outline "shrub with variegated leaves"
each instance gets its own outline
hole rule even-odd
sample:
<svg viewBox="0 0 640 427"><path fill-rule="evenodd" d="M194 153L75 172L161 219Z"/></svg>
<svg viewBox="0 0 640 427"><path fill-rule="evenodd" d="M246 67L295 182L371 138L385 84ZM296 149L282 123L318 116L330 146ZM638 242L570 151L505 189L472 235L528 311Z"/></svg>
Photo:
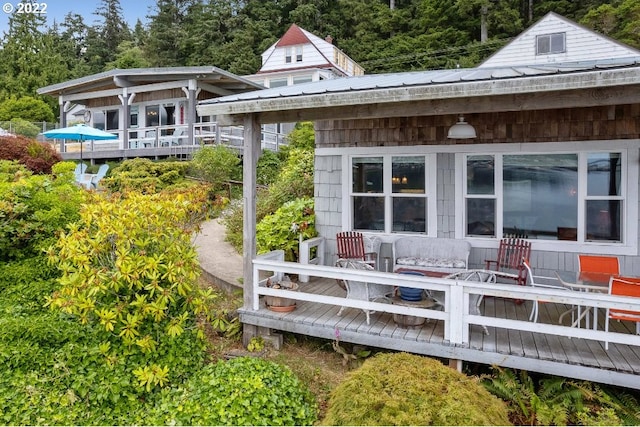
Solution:
<svg viewBox="0 0 640 427"><path fill-rule="evenodd" d="M195 187L187 191L147 195L132 193L126 196L93 194L80 213L80 220L70 225L48 252L49 259L61 272L58 290L47 300L50 306L76 317L83 323L97 324L104 334L105 343L123 340L114 347L122 348L122 343L131 351L151 355L162 345L186 331L204 336L198 322L207 318L213 294L198 287L199 270L197 253L191 242L193 233L202 219L207 205L207 189ZM166 384L169 373L165 365L138 366L133 372L142 386L148 389Z"/></svg>

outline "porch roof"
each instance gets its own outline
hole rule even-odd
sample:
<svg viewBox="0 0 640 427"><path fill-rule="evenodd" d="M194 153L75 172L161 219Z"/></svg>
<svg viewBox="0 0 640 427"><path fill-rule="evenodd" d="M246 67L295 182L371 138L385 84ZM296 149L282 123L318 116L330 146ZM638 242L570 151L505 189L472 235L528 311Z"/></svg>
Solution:
<svg viewBox="0 0 640 427"><path fill-rule="evenodd" d="M115 69L39 88L36 93L57 96L96 93L96 92L119 88L147 86L170 82L183 82L189 80L196 80L200 83L214 86L228 95L240 92L265 88L263 86L236 75L213 66L196 66L190 67L135 68L131 69Z"/></svg>
<svg viewBox="0 0 640 427"><path fill-rule="evenodd" d="M454 107L445 109L440 103L418 110L424 115L451 113L477 112L477 106L468 103L468 99L489 96L507 96L564 91L614 88L631 85L640 85L640 56L621 59L542 65L457 69L356 76L242 93L201 101L197 107L200 115L226 115L229 122L235 123L239 120L230 116L261 112L261 122L267 122L287 119L292 121L334 118L359 118L374 117L373 113L351 107L375 104L377 106L420 101L425 102L464 100ZM511 105L504 105L500 108L521 110L531 108L533 104L522 98ZM585 106L594 100L582 99L578 100L564 100L565 103L578 102ZM608 92L605 97L592 96L601 104L613 97ZM396 115L406 114L406 111L396 111ZM390 111L385 111L385 115L395 115ZM412 114L417 114L414 104Z"/></svg>

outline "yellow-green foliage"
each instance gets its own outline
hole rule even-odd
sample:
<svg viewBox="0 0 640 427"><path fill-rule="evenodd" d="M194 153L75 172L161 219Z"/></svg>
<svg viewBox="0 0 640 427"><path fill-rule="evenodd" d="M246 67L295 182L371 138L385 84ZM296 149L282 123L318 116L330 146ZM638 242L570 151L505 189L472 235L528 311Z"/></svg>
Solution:
<svg viewBox="0 0 640 427"><path fill-rule="evenodd" d="M510 425L506 407L503 402L485 390L478 380L458 372L433 359L404 353L396 354L379 354L365 361L361 367L351 373L332 393L326 417L322 422L323 425Z"/></svg>
<svg viewBox="0 0 640 427"><path fill-rule="evenodd" d="M80 212L80 220L70 225L68 230L48 252L49 259L61 270L60 289L48 300L51 306L78 317L82 323L96 324L110 337L120 337L126 344L137 348L144 353L155 349L159 339L178 336L187 328L194 328L197 315L208 314L208 304L213 294L201 290L197 284L199 273L197 254L191 243L191 237L198 225L206 205L206 189L202 187L182 192L175 191L169 195L162 194L146 195L132 193L126 197L94 195ZM152 373L163 373L160 367L151 367L152 371L135 372L140 381L162 385L158 375Z"/></svg>
<svg viewBox="0 0 640 427"><path fill-rule="evenodd" d="M137 158L124 161L121 165L113 169L108 176L101 181L101 184L113 192L137 191L149 194L154 193L178 184L184 184L186 173L189 167L189 163L177 161L163 162L154 162L149 159Z"/></svg>

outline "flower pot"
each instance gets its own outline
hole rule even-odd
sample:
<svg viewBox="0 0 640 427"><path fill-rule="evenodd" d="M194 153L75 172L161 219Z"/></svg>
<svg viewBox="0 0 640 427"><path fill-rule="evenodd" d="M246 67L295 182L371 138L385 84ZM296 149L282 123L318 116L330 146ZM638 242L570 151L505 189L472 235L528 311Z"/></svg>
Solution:
<svg viewBox="0 0 640 427"><path fill-rule="evenodd" d="M268 308L273 311L280 312L288 312L294 310L296 307L296 301L292 299L284 297L277 296L265 295L265 303ZM296 291L298 290L298 284L294 282L287 282L274 285L272 288L280 287L282 289Z"/></svg>

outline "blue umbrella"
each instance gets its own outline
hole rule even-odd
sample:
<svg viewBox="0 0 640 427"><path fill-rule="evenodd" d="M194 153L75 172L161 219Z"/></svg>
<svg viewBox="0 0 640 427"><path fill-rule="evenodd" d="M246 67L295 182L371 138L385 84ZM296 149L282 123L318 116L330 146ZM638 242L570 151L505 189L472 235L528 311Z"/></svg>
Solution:
<svg viewBox="0 0 640 427"><path fill-rule="evenodd" d="M73 126L47 131L42 134L47 138L56 139L66 139L80 141L80 157L82 161L82 142L88 140L109 140L118 139L118 136L111 133L100 130L84 124L78 124Z"/></svg>

